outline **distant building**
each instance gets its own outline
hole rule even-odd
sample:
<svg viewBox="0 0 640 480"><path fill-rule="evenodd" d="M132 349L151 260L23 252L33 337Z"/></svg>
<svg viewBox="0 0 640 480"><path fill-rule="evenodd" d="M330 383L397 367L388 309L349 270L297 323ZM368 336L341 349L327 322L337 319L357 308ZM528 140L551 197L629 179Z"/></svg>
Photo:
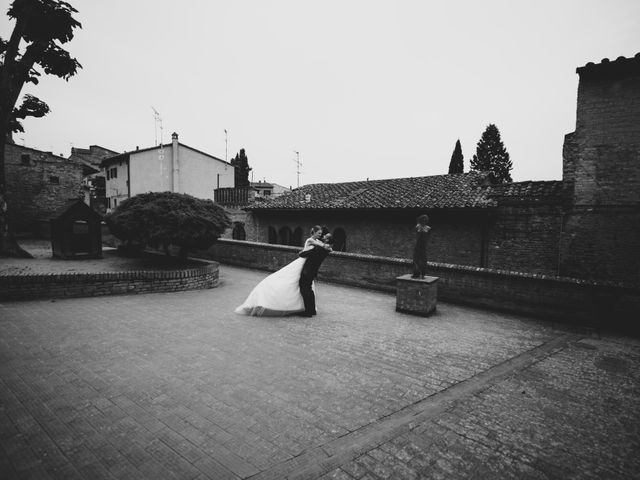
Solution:
<svg viewBox="0 0 640 480"><path fill-rule="evenodd" d="M85 203L101 214L105 213L107 207L105 185L105 175L100 166L101 162L106 158L118 155L118 152L95 145L92 145L87 149L72 147L69 159L77 161L81 163L85 166L83 183L84 199Z"/></svg>
<svg viewBox="0 0 640 480"><path fill-rule="evenodd" d="M7 143L5 147L5 166L8 212L10 222L14 231L41 234L45 233L43 229L48 231L47 223L52 213L57 211L67 204L69 200L76 200L83 197L82 182L87 166L77 160L13 143Z"/></svg>
<svg viewBox="0 0 640 480"><path fill-rule="evenodd" d="M263 181L256 182L251 182L250 184L251 188L255 190L255 199L276 198L284 194L284 193L288 193L292 190L290 189L274 183Z"/></svg>
<svg viewBox="0 0 640 480"><path fill-rule="evenodd" d="M100 164L105 173L105 193L108 209L113 209L122 201L140 193L169 191L188 194L195 197L214 200L216 188L234 188L234 167L227 162L216 157L200 151L178 142L178 133L172 133L172 144L161 145L144 149L138 149L104 159Z"/></svg>

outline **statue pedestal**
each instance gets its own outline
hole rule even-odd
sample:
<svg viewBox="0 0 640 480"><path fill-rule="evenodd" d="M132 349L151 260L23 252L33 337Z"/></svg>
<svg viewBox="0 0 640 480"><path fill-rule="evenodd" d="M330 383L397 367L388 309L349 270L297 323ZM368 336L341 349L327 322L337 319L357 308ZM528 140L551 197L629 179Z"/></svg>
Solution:
<svg viewBox="0 0 640 480"><path fill-rule="evenodd" d="M416 278L412 278L410 273L396 278L397 280L396 311L406 313L423 316L429 316L435 311L437 302L437 284L439 277L426 276L422 279Z"/></svg>

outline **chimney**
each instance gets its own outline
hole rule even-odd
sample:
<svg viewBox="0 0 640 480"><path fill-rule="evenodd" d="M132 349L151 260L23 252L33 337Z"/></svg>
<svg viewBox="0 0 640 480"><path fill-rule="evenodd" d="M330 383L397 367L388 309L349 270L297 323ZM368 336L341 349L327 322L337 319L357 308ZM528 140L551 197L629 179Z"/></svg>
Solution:
<svg viewBox="0 0 640 480"><path fill-rule="evenodd" d="M178 146L178 135L175 131L172 135L172 158L173 176L173 180L172 191L176 193L180 193L180 184L179 179L180 171L179 167Z"/></svg>

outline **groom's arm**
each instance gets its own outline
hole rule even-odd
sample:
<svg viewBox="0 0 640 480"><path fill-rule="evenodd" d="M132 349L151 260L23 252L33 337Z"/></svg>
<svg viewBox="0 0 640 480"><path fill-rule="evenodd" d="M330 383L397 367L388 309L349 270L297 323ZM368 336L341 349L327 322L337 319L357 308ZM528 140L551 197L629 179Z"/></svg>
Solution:
<svg viewBox="0 0 640 480"><path fill-rule="evenodd" d="M299 253L299 257L303 258L307 258L311 256L314 251L318 248L323 248L329 251L330 252L332 251L331 246L328 244L322 244L322 247L318 246L315 246L309 249L300 251Z"/></svg>

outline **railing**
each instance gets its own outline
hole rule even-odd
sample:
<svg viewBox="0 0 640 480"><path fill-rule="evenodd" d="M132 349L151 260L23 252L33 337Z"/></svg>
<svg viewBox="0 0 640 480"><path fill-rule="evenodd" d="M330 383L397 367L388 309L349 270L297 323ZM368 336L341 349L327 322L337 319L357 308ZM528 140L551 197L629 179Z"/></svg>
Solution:
<svg viewBox="0 0 640 480"><path fill-rule="evenodd" d="M214 199L216 203L223 205L242 205L247 204L252 201L255 193L253 189L249 187L240 187L236 188L219 188L214 190Z"/></svg>

